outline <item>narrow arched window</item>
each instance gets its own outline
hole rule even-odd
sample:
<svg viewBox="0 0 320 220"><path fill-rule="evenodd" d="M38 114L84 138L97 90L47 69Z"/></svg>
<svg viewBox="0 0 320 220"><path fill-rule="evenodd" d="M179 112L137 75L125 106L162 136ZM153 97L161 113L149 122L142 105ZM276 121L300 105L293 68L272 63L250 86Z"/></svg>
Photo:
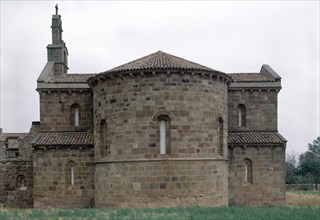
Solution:
<svg viewBox="0 0 320 220"><path fill-rule="evenodd" d="M245 159L244 162L244 181L247 183L252 183L252 163L250 159Z"/></svg>
<svg viewBox="0 0 320 220"><path fill-rule="evenodd" d="M71 178L70 185L74 185L74 167L72 164L70 167L70 178L71 176L70 180Z"/></svg>
<svg viewBox="0 0 320 220"><path fill-rule="evenodd" d="M223 136L224 136L223 132L224 128L223 119L220 117L218 120L219 125L218 132L219 133L218 136L219 142L218 140L219 144L218 145L219 149L219 153L222 157L223 155Z"/></svg>
<svg viewBox="0 0 320 220"><path fill-rule="evenodd" d="M77 104L73 104L71 107L71 115L72 125L75 127L79 127L80 123L80 106Z"/></svg>
<svg viewBox="0 0 320 220"><path fill-rule="evenodd" d="M245 105L241 104L239 104L238 107L238 126L241 127L245 126L246 124L246 109Z"/></svg>
<svg viewBox="0 0 320 220"><path fill-rule="evenodd" d="M166 121L162 119L159 124L160 124L160 154L166 154Z"/></svg>
<svg viewBox="0 0 320 220"><path fill-rule="evenodd" d="M106 120L102 119L104 120L101 120L100 125L100 146L101 154L102 158L105 154L110 154L109 148L108 150L107 147L107 127Z"/></svg>
<svg viewBox="0 0 320 220"><path fill-rule="evenodd" d="M79 126L79 115L80 111L79 113L79 107L75 107L74 112L74 126L77 127Z"/></svg>
<svg viewBox="0 0 320 220"><path fill-rule="evenodd" d="M73 161L69 161L67 165L67 182L68 186L73 186L75 183L75 163Z"/></svg>
<svg viewBox="0 0 320 220"><path fill-rule="evenodd" d="M170 142L169 144L170 136L170 118L167 116L163 116L163 115L158 117L159 127L160 146L160 154L162 155L170 153Z"/></svg>

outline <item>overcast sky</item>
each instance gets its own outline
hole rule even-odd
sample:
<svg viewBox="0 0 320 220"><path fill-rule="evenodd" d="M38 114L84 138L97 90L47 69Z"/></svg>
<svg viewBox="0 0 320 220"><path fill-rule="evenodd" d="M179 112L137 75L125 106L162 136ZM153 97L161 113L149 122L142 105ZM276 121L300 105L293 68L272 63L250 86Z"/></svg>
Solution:
<svg viewBox="0 0 320 220"><path fill-rule="evenodd" d="M6 132L27 132L31 126L31 121L39 121L39 98L36 90L36 80L46 63L47 55L46 46L51 43L51 18L55 11L54 5L59 2L59 12L62 16L63 28L63 37L69 52L69 73L98 73L160 50L201 64L226 73L245 72L259 72L262 64L269 64L282 78L282 89L279 94L278 117L279 132L288 140L287 152L294 151L300 153L307 150L307 144L313 141L319 134L320 121L319 116L319 13L320 9L319 1L272 1L268 2L252 1L233 2L201 1L163 1L159 2L117 1L110 2L104 1L1 1L1 110L0 127Z"/></svg>

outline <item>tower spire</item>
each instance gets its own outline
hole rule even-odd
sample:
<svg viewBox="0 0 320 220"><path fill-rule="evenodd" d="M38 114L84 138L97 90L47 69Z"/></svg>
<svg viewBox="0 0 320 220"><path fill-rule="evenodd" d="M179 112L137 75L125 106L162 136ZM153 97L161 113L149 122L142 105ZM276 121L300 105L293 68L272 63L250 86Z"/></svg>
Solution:
<svg viewBox="0 0 320 220"><path fill-rule="evenodd" d="M52 31L52 44L47 45L48 55L48 61L54 61L54 75L61 75L67 73L68 67L68 51L65 43L62 38L62 24L61 15L58 14L58 4L56 4L55 9L55 13L52 17L52 23L51 27Z"/></svg>

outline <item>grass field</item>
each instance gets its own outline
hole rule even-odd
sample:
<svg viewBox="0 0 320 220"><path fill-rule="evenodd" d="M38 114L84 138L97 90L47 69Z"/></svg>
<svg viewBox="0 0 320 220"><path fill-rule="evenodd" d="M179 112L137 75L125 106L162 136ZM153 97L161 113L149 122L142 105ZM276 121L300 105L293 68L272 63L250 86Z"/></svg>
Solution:
<svg viewBox="0 0 320 220"><path fill-rule="evenodd" d="M320 208L320 191L296 191L292 192L287 192L286 195L286 202L287 206L308 206Z"/></svg>
<svg viewBox="0 0 320 220"><path fill-rule="evenodd" d="M66 210L58 209L0 209L0 220L11 219L19 219L23 220L36 219L40 220L45 219L55 219L59 220L72 219L77 219L81 220L90 219L100 220L109 219L129 220L133 219L164 220L202 219L219 220L223 219L230 220L270 220L274 219L287 220L320 220L320 192L287 192L287 206L281 207L238 207L234 206L224 207L201 207L197 206L191 207L165 208L128 209L64 209Z"/></svg>

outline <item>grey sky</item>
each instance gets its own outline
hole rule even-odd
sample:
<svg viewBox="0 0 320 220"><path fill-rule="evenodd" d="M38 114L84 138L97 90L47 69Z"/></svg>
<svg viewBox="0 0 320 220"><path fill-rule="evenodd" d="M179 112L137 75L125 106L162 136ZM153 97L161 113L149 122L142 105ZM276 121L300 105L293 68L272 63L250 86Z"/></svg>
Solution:
<svg viewBox="0 0 320 220"><path fill-rule="evenodd" d="M76 1L59 2L59 12L62 16L63 26L63 38L69 50L69 73L98 73L157 51L161 50L227 73L242 72L259 72L262 64L269 64L282 78L282 89L279 95L279 104L278 121L280 133L288 140L287 151L303 152L307 150L307 143L312 142L319 133L319 92L319 1L272 1L268 2L248 1L238 2L200 1L164 1L160 2L116 1L111 2L103 1L88 2ZM1 109L0 127L6 132L25 132L29 130L32 122L39 120L39 99L36 90L36 80L46 63L46 47L51 41L51 17L55 12L56 1L0 1L1 7Z"/></svg>

